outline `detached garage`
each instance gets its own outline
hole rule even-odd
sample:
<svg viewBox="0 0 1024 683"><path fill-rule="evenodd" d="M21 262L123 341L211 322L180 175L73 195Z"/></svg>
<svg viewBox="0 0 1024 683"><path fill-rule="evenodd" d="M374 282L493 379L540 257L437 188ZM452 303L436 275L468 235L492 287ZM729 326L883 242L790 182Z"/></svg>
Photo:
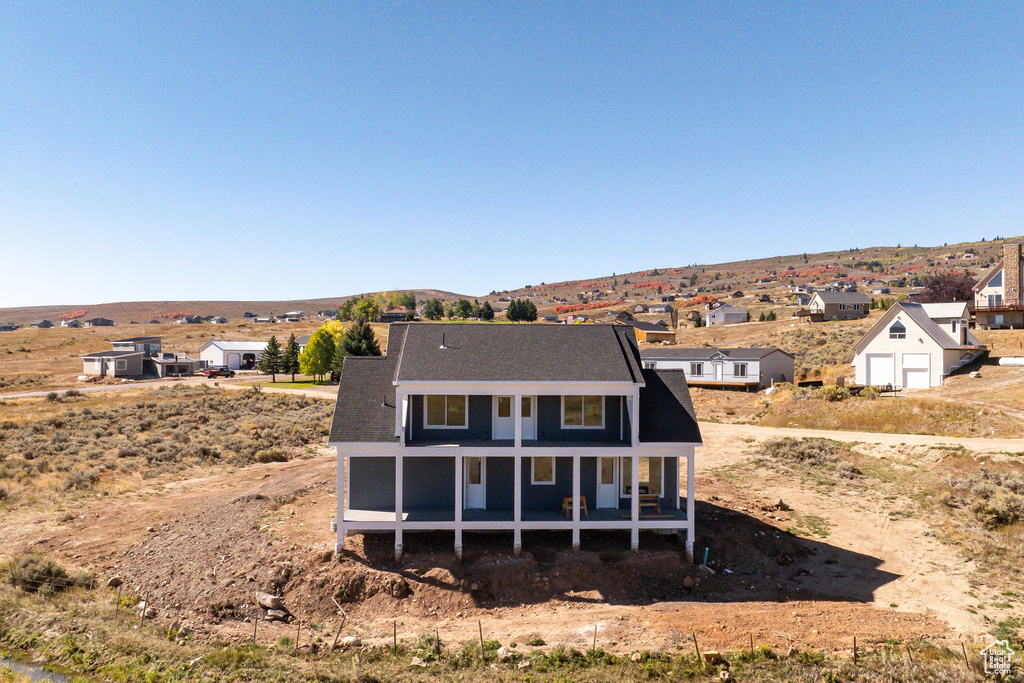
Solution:
<svg viewBox="0 0 1024 683"><path fill-rule="evenodd" d="M254 369L260 357L266 348L268 342L240 341L227 341L219 340L207 342L200 349L200 360L206 361L207 366L224 366L233 370Z"/></svg>
<svg viewBox="0 0 1024 683"><path fill-rule="evenodd" d="M977 358L985 352L985 348L968 330L969 315L967 304L962 302L921 304L897 301L854 346L855 355L853 363L856 384L875 386L891 385L898 388L925 389L940 386L944 377Z"/></svg>

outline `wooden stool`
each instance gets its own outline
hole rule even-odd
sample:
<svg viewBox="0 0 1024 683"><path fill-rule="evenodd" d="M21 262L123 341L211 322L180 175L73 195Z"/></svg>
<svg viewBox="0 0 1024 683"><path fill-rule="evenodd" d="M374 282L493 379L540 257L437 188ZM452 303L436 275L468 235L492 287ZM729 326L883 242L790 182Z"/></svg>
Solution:
<svg viewBox="0 0 1024 683"><path fill-rule="evenodd" d="M572 497L567 497L563 499L562 506L562 514L568 519L570 519L572 515L572 509L573 501ZM586 500L585 496L580 496L579 501L579 505L582 515L589 516Z"/></svg>

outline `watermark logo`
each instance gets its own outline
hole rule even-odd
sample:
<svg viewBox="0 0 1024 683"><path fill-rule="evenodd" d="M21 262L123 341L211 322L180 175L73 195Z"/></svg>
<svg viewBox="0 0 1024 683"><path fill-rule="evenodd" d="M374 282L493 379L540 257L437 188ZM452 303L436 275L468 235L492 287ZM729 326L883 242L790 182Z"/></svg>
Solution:
<svg viewBox="0 0 1024 683"><path fill-rule="evenodd" d="M1008 640L996 640L981 651L984 664L984 673L992 675L1009 675L1011 671L1011 661L1016 653L1010 648Z"/></svg>

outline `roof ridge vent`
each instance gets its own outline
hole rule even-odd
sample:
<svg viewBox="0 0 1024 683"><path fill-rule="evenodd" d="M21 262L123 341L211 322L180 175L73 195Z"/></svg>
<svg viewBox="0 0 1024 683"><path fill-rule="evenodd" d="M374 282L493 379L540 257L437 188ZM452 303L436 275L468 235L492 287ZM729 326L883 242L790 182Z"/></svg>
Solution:
<svg viewBox="0 0 1024 683"><path fill-rule="evenodd" d="M441 344L439 348L443 350L448 348L445 343L445 333L442 333L442 340Z"/></svg>

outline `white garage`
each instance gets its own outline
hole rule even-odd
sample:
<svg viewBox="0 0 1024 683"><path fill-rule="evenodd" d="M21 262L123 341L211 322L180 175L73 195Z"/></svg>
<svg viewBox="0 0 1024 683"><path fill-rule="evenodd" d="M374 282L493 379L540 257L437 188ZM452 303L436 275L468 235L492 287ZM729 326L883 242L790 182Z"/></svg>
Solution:
<svg viewBox="0 0 1024 683"><path fill-rule="evenodd" d="M247 369L253 369L267 346L267 342L217 340L208 342L200 348L200 359L206 361L209 366L225 366L232 370Z"/></svg>
<svg viewBox="0 0 1024 683"><path fill-rule="evenodd" d="M901 358L903 374L903 388L930 388L930 362L931 356L927 353L904 353Z"/></svg>
<svg viewBox="0 0 1024 683"><path fill-rule="evenodd" d="M866 358L867 362L867 378L865 384L872 386L895 385L895 359L894 354L868 354Z"/></svg>

